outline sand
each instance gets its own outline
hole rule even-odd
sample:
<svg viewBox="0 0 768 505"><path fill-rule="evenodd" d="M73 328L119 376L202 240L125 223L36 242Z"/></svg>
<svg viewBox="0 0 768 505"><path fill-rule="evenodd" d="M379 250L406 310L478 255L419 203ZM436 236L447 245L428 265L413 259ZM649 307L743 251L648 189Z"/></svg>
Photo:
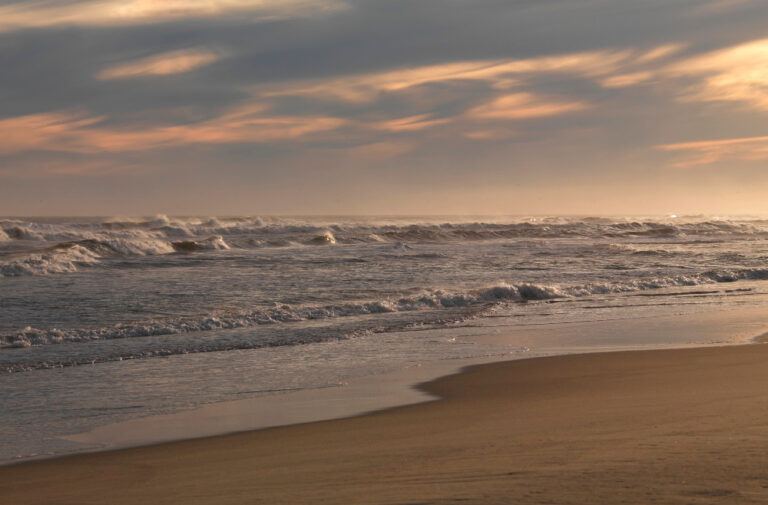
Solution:
<svg viewBox="0 0 768 505"><path fill-rule="evenodd" d="M9 505L154 504L533 504L768 503L768 345L759 344L733 347L608 353L531 359L477 366L420 386L442 400L350 418L102 453L73 456L0 468L0 503Z"/></svg>

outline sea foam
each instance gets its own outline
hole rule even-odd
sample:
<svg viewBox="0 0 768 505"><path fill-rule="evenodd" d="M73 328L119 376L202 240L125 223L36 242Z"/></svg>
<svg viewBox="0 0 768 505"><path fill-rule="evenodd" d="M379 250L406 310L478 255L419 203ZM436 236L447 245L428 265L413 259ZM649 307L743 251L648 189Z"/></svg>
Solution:
<svg viewBox="0 0 768 505"><path fill-rule="evenodd" d="M269 308L231 313L218 313L189 318L178 318L140 323L122 324L100 328L68 329L39 329L27 327L22 331L0 336L0 347L24 347L62 343L162 335L193 332L252 327L259 325L397 312L419 311L463 307L476 307L480 309L494 303L519 302L584 297L595 295L617 294L673 287L732 282L739 280L768 280L768 269L743 269L726 271L709 271L688 275L680 275L616 282L594 283L569 286L526 283L511 284L503 283L476 290L461 292L437 289L425 290L417 295L397 297L354 303L294 306L284 304ZM88 254L87 250L76 250L75 254Z"/></svg>

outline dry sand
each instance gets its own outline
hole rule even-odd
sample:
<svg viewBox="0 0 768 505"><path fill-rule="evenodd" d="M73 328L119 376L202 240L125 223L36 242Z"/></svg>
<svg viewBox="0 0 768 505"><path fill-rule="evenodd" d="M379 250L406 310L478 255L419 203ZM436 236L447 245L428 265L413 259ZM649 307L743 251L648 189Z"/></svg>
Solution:
<svg viewBox="0 0 768 505"><path fill-rule="evenodd" d="M421 386L444 399L358 417L96 454L73 456L0 468L0 501L3 505L236 504L533 504L768 503L768 344L731 347L627 352L541 358L478 366Z"/></svg>

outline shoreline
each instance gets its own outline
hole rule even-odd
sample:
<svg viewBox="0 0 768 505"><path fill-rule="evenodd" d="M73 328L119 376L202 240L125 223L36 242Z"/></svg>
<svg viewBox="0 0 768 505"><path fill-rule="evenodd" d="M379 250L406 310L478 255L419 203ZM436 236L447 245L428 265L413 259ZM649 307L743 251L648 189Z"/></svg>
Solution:
<svg viewBox="0 0 768 505"><path fill-rule="evenodd" d="M520 326L502 333L485 333L472 337L475 342L505 342L512 350L507 354L425 362L382 374L354 377L336 387L302 389L294 392L205 404L192 409L166 414L141 417L99 426L84 432L61 436L62 440L86 445L70 451L0 461L0 468L31 462L188 440L358 416L398 407L432 401L435 397L418 390L418 385L458 373L469 366L523 359L528 360L542 357L653 350L717 347L760 343L768 339L768 319L761 307L743 307L711 312L611 320L581 321L542 326ZM523 351L519 349L535 340L542 342L542 347ZM639 342L635 345L619 344L621 340ZM585 339L588 334L588 344L576 345ZM575 339L565 336L578 335Z"/></svg>
<svg viewBox="0 0 768 505"><path fill-rule="evenodd" d="M614 352L542 357L471 366L458 373L420 384L417 389L441 398L437 401L397 407L358 416L140 447L11 464L0 468L0 491L15 503L238 503L247 491L267 503L400 503L404 500L432 500L424 503L449 503L449 498L476 503L495 503L476 499L481 495L498 500L516 490L529 490L518 501L529 504L547 496L559 503L583 503L595 489L632 497L639 488L665 483L654 495L675 491L681 500L723 497L747 504L768 496L768 377L768 346L756 344L693 348ZM98 481L77 485L94 470L100 473ZM725 478L740 482L737 490L725 485ZM661 461L669 476L653 470Z"/></svg>

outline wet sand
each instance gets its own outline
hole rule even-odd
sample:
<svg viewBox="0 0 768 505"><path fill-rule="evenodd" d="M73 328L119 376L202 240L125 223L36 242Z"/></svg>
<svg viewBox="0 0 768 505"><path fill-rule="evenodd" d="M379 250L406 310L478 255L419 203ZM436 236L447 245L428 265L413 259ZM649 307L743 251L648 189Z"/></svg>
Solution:
<svg viewBox="0 0 768 505"><path fill-rule="evenodd" d="M441 400L350 418L14 465L0 468L0 503L17 505L134 504L478 504L768 503L768 345L753 345L711 348L623 352L539 358L483 365L420 386Z"/></svg>

